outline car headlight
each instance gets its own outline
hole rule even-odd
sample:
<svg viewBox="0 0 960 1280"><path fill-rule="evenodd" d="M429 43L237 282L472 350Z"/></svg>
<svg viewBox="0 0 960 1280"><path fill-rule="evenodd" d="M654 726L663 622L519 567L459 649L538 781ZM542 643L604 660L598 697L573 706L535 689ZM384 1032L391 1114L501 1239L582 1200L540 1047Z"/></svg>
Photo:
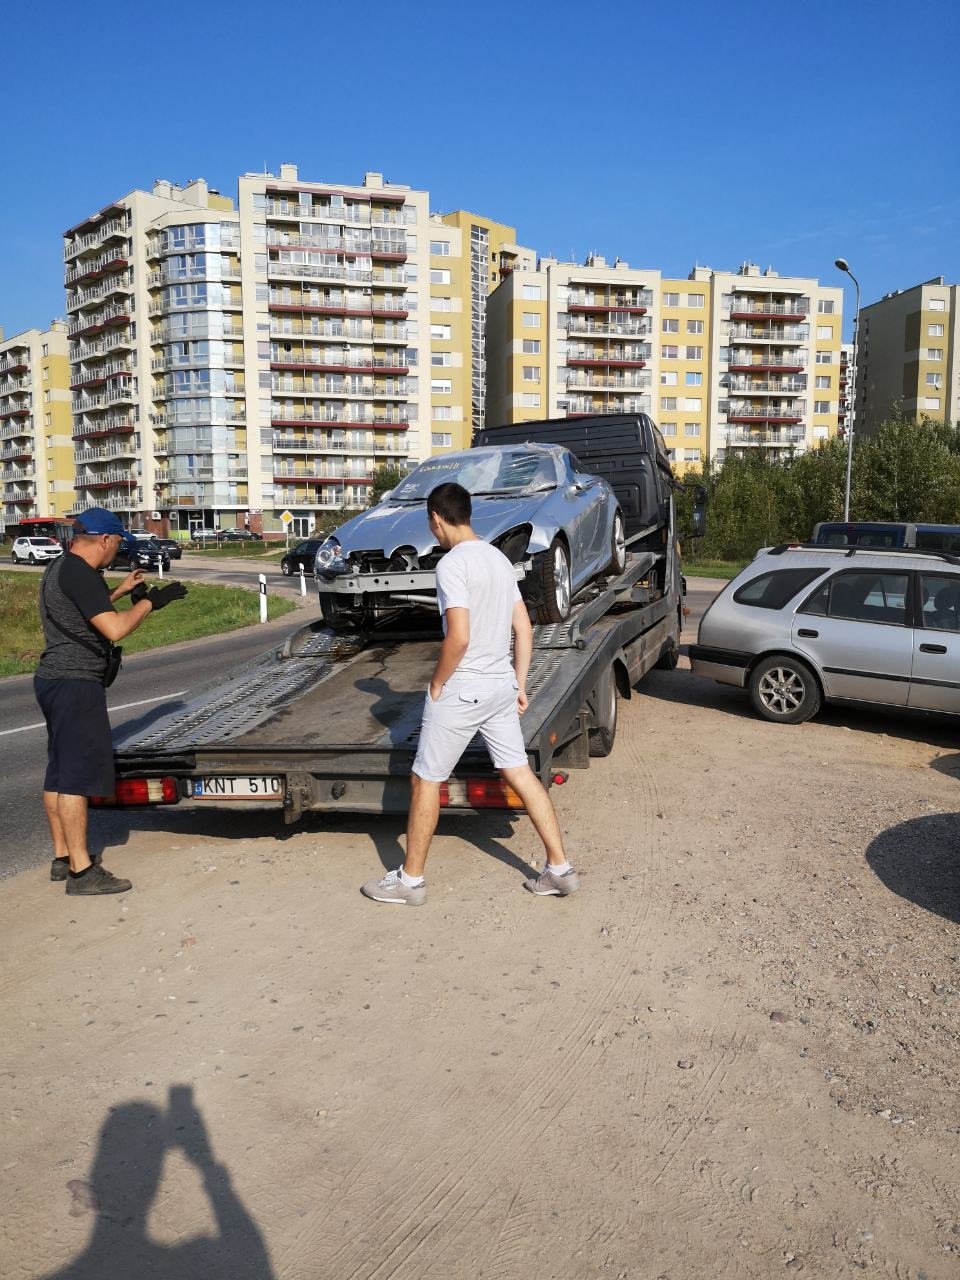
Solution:
<svg viewBox="0 0 960 1280"><path fill-rule="evenodd" d="M321 570L328 571L339 571L346 567L342 554L341 544L336 538L330 537L322 544L317 553L316 560L316 567Z"/></svg>

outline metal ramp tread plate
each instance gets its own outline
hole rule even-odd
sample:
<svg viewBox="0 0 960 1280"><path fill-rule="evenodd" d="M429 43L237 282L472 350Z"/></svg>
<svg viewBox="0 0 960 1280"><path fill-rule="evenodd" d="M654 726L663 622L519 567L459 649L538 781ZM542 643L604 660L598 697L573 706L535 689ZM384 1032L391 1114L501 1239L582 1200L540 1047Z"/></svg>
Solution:
<svg viewBox="0 0 960 1280"><path fill-rule="evenodd" d="M208 686L161 718L117 743L117 751L150 751L173 750L224 742L250 730L284 705L329 678L342 662L356 655L363 648L362 637L336 634L326 630L311 635L298 651L297 656L312 658L312 662L278 661L274 650L257 659L236 675Z"/></svg>

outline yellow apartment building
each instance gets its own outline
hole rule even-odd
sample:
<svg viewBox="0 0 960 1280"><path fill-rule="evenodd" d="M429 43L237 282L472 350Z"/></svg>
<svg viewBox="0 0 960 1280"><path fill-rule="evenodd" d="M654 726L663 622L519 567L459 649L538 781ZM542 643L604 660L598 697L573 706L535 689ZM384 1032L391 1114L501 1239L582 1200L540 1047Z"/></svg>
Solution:
<svg viewBox="0 0 960 1280"><path fill-rule="evenodd" d="M956 425L960 419L960 285L947 285L942 275L908 289L888 294L879 301L862 308L856 358L858 428L870 433L889 417L896 404L909 417L922 415Z"/></svg>
<svg viewBox="0 0 960 1280"><path fill-rule="evenodd" d="M29 329L8 339L0 339L0 480L2 484L2 514L4 527L10 527L29 516L66 515L74 501L68 342L66 322L54 321L48 330Z"/></svg>

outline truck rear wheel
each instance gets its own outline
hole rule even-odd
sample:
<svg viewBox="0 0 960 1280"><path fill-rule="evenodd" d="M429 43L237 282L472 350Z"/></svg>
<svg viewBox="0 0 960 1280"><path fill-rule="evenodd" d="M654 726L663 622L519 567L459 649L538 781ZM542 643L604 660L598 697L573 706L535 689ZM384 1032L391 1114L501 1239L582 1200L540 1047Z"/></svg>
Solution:
<svg viewBox="0 0 960 1280"><path fill-rule="evenodd" d="M591 757L606 757L611 753L616 735L618 715L618 693L614 669L611 663L599 682L595 691L596 715L598 723L589 732L588 750Z"/></svg>

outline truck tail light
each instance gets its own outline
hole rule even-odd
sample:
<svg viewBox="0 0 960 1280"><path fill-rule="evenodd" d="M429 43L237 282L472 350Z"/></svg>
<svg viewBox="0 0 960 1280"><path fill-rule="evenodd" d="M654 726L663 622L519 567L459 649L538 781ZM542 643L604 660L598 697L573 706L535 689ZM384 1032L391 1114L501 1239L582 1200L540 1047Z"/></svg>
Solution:
<svg viewBox="0 0 960 1280"><path fill-rule="evenodd" d="M506 808L521 811L524 807L520 796L500 778L487 779L471 778L461 779L453 778L440 786L440 806L452 808L460 807L477 809L490 808Z"/></svg>
<svg viewBox="0 0 960 1280"><path fill-rule="evenodd" d="M98 807L117 807L159 804L177 804L180 798L177 781L173 776L160 778L127 778L118 780L113 794L108 796L91 797L91 805Z"/></svg>

